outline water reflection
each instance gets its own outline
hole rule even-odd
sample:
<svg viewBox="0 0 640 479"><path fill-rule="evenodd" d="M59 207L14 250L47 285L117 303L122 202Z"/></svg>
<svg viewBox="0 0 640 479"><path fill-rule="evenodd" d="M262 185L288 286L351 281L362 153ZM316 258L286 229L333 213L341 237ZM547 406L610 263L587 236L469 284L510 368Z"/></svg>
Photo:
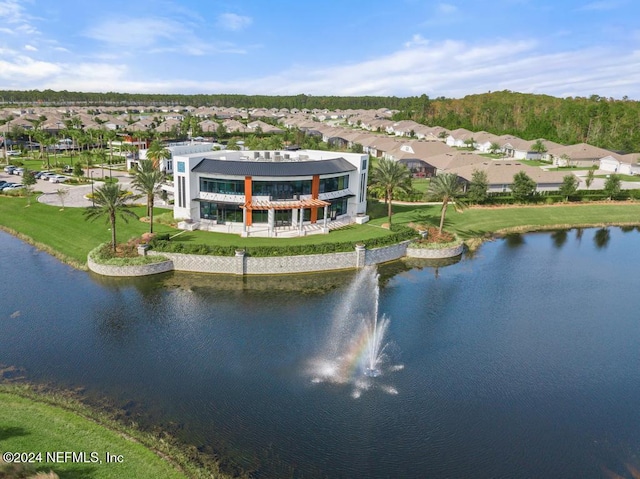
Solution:
<svg viewBox="0 0 640 479"><path fill-rule="evenodd" d="M568 231L566 230L559 230L551 233L551 238L555 247L557 248L561 248L566 242L568 238Z"/></svg>
<svg viewBox="0 0 640 479"><path fill-rule="evenodd" d="M567 238L548 234L516 235L482 245L476 257L438 261L411 259L380 265L379 311L392 317L388 331L398 363L407 366L392 376L398 396L374 390L355 401L335 384L319 387L309 381L308 365L331 336L331 317L350 301L346 293L357 271L288 276L242 277L171 273L145 278L113 279L72 272L44 254L27 254L31 248L0 234L4 265L12 274L0 275L1 307L6 312L0 321L0 364L15 365L32 380L86 388L86 395L105 396L144 416L152 426L166 427L189 443L220 457L261 479L288 477L601 477L603 469L624 471L624 444L635 451L640 447L640 371L637 352L640 336L637 320L640 280L634 271L640 259L640 234L606 228L578 230ZM374 287L359 292L360 301L373 303ZM594 248L600 234L615 248ZM18 374L0 366L0 377ZM22 311L19 317L9 318L12 311Z"/></svg>
<svg viewBox="0 0 640 479"><path fill-rule="evenodd" d="M602 249L607 247L609 243L611 237L609 229L610 228L604 227L597 230L594 235L594 243L597 249Z"/></svg>
<svg viewBox="0 0 640 479"><path fill-rule="evenodd" d="M506 245L511 248L516 248L521 246L526 243L523 235L519 233L509 233L504 236L504 240Z"/></svg>

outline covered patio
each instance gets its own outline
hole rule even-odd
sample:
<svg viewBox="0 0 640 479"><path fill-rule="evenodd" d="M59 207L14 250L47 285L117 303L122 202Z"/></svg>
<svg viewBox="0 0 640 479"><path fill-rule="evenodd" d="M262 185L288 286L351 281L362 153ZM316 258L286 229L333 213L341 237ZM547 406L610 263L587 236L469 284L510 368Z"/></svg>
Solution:
<svg viewBox="0 0 640 479"><path fill-rule="evenodd" d="M282 200L278 201L270 200L256 200L241 206L243 213L242 236L249 236L253 227L252 214L255 211L267 211L267 232L268 236L277 236L279 227L280 229L284 225L279 225L276 219L277 212L284 211L291 211L291 220L286 222L288 227L286 231L297 231L297 236L302 236L306 234L304 218L304 210L307 209L311 210L311 221L306 223L309 226L313 226L316 231L318 230L317 219L317 214L313 213L322 207L323 213L321 232L325 234L329 232L328 221L328 211L330 203L326 201L317 199L297 199L295 200Z"/></svg>

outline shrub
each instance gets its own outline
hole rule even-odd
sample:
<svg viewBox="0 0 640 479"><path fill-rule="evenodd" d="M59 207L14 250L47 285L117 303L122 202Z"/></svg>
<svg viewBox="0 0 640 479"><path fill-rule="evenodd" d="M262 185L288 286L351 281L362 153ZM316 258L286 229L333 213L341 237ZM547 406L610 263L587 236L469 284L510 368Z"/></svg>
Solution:
<svg viewBox="0 0 640 479"><path fill-rule="evenodd" d="M151 247L157 252L192 254L222 256L234 256L237 249L245 249L247 256L260 257L293 256L301 255L324 254L343 252L353 252L356 242L325 243L312 245L289 245L257 246L244 248L239 246L215 246L200 244L187 243L165 239L158 235L150 243ZM366 247L370 249L386 246L417 238L417 232L411 228L400 225L392 225L391 230L392 234L379 238L371 239L366 241Z"/></svg>

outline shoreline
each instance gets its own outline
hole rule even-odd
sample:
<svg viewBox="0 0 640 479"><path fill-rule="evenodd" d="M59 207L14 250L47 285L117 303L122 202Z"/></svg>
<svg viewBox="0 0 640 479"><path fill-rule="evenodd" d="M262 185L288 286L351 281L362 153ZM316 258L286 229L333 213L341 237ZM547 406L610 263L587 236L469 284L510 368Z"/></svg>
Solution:
<svg viewBox="0 0 640 479"><path fill-rule="evenodd" d="M104 397L96 402L82 395L82 390L63 389L47 384L33 383L21 377L14 379L3 379L0 374L0 395L13 396L48 408L53 415L71 414L96 425L99 429L108 431L151 452L161 461L170 466L179 474L187 478L194 477L210 477L220 479L230 479L235 477L220 471L220 464L215 455L209 455L199 452L195 446L181 442L164 429L144 430L133 419L128 419L127 412L116 406ZM3 369L15 372L20 370L15 366ZM49 448L56 449L53 443ZM3 368L0 364L0 373ZM129 425L124 421L129 420Z"/></svg>

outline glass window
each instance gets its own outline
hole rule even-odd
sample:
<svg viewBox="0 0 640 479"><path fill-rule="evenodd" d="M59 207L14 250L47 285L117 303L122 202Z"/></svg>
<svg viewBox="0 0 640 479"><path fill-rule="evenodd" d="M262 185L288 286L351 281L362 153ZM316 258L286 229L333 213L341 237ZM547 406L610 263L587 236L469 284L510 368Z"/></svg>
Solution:
<svg viewBox="0 0 640 479"><path fill-rule="evenodd" d="M213 193L237 195L244 195L244 180L238 180L217 179L209 178L200 178L200 191Z"/></svg>

